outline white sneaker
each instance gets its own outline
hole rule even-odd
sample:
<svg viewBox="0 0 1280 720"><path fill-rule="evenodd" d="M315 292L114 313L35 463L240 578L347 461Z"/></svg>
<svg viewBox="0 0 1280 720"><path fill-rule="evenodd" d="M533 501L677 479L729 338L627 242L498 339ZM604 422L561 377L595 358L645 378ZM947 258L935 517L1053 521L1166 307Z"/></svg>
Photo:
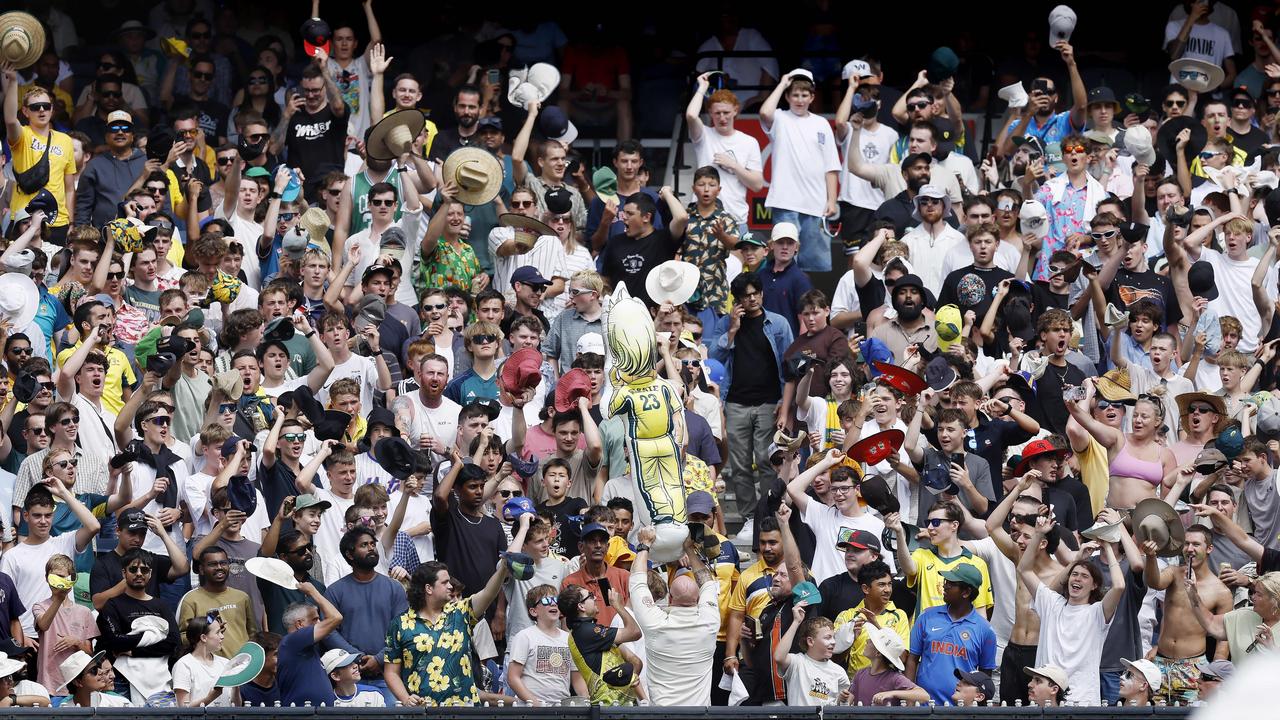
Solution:
<svg viewBox="0 0 1280 720"><path fill-rule="evenodd" d="M747 518L739 532L731 539L735 545L742 545L748 547L752 546L754 530L754 523L753 518Z"/></svg>

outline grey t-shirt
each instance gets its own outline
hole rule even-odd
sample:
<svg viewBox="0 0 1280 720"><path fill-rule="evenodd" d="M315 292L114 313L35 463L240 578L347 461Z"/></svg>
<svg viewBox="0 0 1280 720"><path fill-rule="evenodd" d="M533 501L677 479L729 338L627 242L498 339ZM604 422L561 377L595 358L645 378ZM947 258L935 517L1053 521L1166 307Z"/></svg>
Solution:
<svg viewBox="0 0 1280 720"><path fill-rule="evenodd" d="M1253 527L1252 537L1266 547L1280 548L1280 497L1277 492L1277 473L1271 476L1263 480L1248 479L1244 482L1241 500L1241 504L1246 508Z"/></svg>

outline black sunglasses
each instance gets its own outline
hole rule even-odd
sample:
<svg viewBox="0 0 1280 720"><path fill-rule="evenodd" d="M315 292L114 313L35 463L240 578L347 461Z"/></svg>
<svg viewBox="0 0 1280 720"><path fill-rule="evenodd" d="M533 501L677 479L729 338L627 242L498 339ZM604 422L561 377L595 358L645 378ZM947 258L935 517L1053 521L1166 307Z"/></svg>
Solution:
<svg viewBox="0 0 1280 720"><path fill-rule="evenodd" d="M52 102L38 102L29 104L26 107L33 112L46 112L52 109Z"/></svg>

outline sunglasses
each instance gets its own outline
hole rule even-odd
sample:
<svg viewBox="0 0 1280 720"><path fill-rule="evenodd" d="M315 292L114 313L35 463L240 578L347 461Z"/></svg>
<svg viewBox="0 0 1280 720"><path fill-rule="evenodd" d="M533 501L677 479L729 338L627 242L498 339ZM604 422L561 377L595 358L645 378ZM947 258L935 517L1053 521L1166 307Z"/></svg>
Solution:
<svg viewBox="0 0 1280 720"><path fill-rule="evenodd" d="M1118 230L1111 230L1109 231L1091 232L1090 235L1094 241L1109 239L1116 237L1118 233Z"/></svg>
<svg viewBox="0 0 1280 720"><path fill-rule="evenodd" d="M237 403L220 403L218 407L219 414L230 413L234 413L237 408Z"/></svg>
<svg viewBox="0 0 1280 720"><path fill-rule="evenodd" d="M233 156L226 157L218 158L217 162L218 166L231 165L234 163L236 158Z"/></svg>
<svg viewBox="0 0 1280 720"><path fill-rule="evenodd" d="M569 293L570 297L577 297L581 295L590 293L595 291L590 289L576 288L570 288Z"/></svg>
<svg viewBox="0 0 1280 720"><path fill-rule="evenodd" d="M121 270L121 272L109 272L107 275L107 279L110 281L118 281L124 279L124 274Z"/></svg>
<svg viewBox="0 0 1280 720"><path fill-rule="evenodd" d="M133 126L129 124L114 124L109 126L109 131L114 134L125 134L133 132Z"/></svg>
<svg viewBox="0 0 1280 720"><path fill-rule="evenodd" d="M1245 109L1255 107L1252 101L1245 99L1237 99L1232 102L1232 106L1235 108L1240 108Z"/></svg>
<svg viewBox="0 0 1280 720"><path fill-rule="evenodd" d="M391 207L395 205L396 201L393 199L371 199L369 202L370 206L377 207Z"/></svg>
<svg viewBox="0 0 1280 720"><path fill-rule="evenodd" d="M305 433L289 433L281 436L284 441L289 442L304 442L306 438Z"/></svg>
<svg viewBox="0 0 1280 720"><path fill-rule="evenodd" d="M122 98L122 91L98 91L98 95L103 98Z"/></svg>
<svg viewBox="0 0 1280 720"><path fill-rule="evenodd" d="M186 129L178 131L178 134L184 137L193 138L197 136L199 132L199 128L194 128L192 129Z"/></svg>
<svg viewBox="0 0 1280 720"><path fill-rule="evenodd" d="M269 133L253 133L245 136L247 140L251 143L257 143L261 142L265 140L269 137Z"/></svg>
<svg viewBox="0 0 1280 720"><path fill-rule="evenodd" d="M512 208L528 208L533 207L537 204L533 201L512 201Z"/></svg>
<svg viewBox="0 0 1280 720"><path fill-rule="evenodd" d="M920 102L909 103L906 108L910 111L914 111L922 109L931 105L933 102L925 101L918 101Z"/></svg>
<svg viewBox="0 0 1280 720"><path fill-rule="evenodd" d="M507 498L518 497L522 497L522 491L518 490L499 490L498 492L502 497Z"/></svg>
<svg viewBox="0 0 1280 720"><path fill-rule="evenodd" d="M952 522L945 518L929 518L924 522L925 526L929 527L936 528L947 522Z"/></svg>
<svg viewBox="0 0 1280 720"><path fill-rule="evenodd" d="M9 351L10 352L16 355L30 356L33 352L33 348L29 346L24 347L11 347Z"/></svg>
<svg viewBox="0 0 1280 720"><path fill-rule="evenodd" d="M1183 100L1167 100L1162 104L1167 108L1180 108L1186 106L1187 101Z"/></svg>
<svg viewBox="0 0 1280 720"><path fill-rule="evenodd" d="M44 427L37 428L27 428L27 431L36 437L47 435L51 435L52 433Z"/></svg>
<svg viewBox="0 0 1280 720"><path fill-rule="evenodd" d="M64 417L57 421L59 425L66 426L73 424L77 424L80 422L80 418L79 413L75 415L69 416Z"/></svg>
<svg viewBox="0 0 1280 720"><path fill-rule="evenodd" d="M1188 414L1208 414L1212 413L1216 414L1216 410L1210 406L1196 404L1188 406Z"/></svg>
<svg viewBox="0 0 1280 720"><path fill-rule="evenodd" d="M919 197L918 200L919 204L924 205L933 205L937 204L939 205L943 203L943 200L939 198L925 197Z"/></svg>
<svg viewBox="0 0 1280 720"><path fill-rule="evenodd" d="M153 195L161 195L165 192L166 188L163 186L144 186L144 190Z"/></svg>
<svg viewBox="0 0 1280 720"><path fill-rule="evenodd" d="M35 112L47 112L52 110L52 102L38 102L36 103L32 103L27 105L28 110Z"/></svg>
<svg viewBox="0 0 1280 720"><path fill-rule="evenodd" d="M290 554L299 555L310 553L314 551L314 544L309 544L302 546L286 552L286 554Z"/></svg>
<svg viewBox="0 0 1280 720"><path fill-rule="evenodd" d="M686 359L681 361L682 365L686 367L700 367L702 363L698 360L690 360Z"/></svg>
<svg viewBox="0 0 1280 720"><path fill-rule="evenodd" d="M1105 410L1113 406L1121 408L1134 405L1135 401L1124 400L1118 401L1109 401L1102 398L1097 398L1097 408L1100 410Z"/></svg>
<svg viewBox="0 0 1280 720"><path fill-rule="evenodd" d="M498 336L490 334L481 334L473 336L472 341L473 344L485 344L497 342Z"/></svg>
<svg viewBox="0 0 1280 720"><path fill-rule="evenodd" d="M553 595L549 595L543 597L538 600L536 604L539 606L545 606L547 607L556 605L558 599Z"/></svg>
<svg viewBox="0 0 1280 720"><path fill-rule="evenodd" d="M171 416L154 416L144 421L158 427L168 427L171 422Z"/></svg>
<svg viewBox="0 0 1280 720"><path fill-rule="evenodd" d="M447 304L426 304L424 303L422 307L425 309L443 310L447 308Z"/></svg>
<svg viewBox="0 0 1280 720"><path fill-rule="evenodd" d="M282 212L278 214L278 221L283 222L288 222L294 220L298 216L298 212Z"/></svg>
<svg viewBox="0 0 1280 720"><path fill-rule="evenodd" d="M1085 146L1081 145L1069 145L1061 147L1064 154L1081 153L1081 154L1086 152Z"/></svg>
<svg viewBox="0 0 1280 720"><path fill-rule="evenodd" d="M341 186L336 188L326 188L323 192L333 197L337 197L341 195L342 190Z"/></svg>
<svg viewBox="0 0 1280 720"><path fill-rule="evenodd" d="M551 217L548 223L553 225L566 224L572 223L572 217L566 214L567 215L559 215Z"/></svg>
<svg viewBox="0 0 1280 720"><path fill-rule="evenodd" d="M1026 525L1035 526L1040 516L1037 514L1015 514L1011 516L1013 521Z"/></svg>
<svg viewBox="0 0 1280 720"><path fill-rule="evenodd" d="M266 85L270 81L265 77L257 76L255 77L250 77L248 81L248 85Z"/></svg>
<svg viewBox="0 0 1280 720"><path fill-rule="evenodd" d="M131 566L125 570L125 572L136 575L150 575L152 572L152 568L148 566L134 565L136 566Z"/></svg>

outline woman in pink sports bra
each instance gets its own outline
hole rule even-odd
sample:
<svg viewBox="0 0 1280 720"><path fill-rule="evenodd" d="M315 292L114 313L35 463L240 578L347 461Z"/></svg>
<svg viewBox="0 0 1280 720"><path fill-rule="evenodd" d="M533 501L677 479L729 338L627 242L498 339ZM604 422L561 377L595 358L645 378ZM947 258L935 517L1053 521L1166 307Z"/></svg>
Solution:
<svg viewBox="0 0 1280 720"><path fill-rule="evenodd" d="M1124 398L1111 403L1096 392L1093 377L1086 380L1086 399L1067 405L1073 420L1107 450L1110 476L1106 505L1118 509L1132 509L1143 499L1161 496L1176 474L1177 463L1172 452L1158 442L1157 433L1164 420L1161 400L1148 396L1137 399ZM1132 405L1131 432L1125 433L1121 429L1127 404ZM1108 379L1127 392L1127 373L1117 373Z"/></svg>

